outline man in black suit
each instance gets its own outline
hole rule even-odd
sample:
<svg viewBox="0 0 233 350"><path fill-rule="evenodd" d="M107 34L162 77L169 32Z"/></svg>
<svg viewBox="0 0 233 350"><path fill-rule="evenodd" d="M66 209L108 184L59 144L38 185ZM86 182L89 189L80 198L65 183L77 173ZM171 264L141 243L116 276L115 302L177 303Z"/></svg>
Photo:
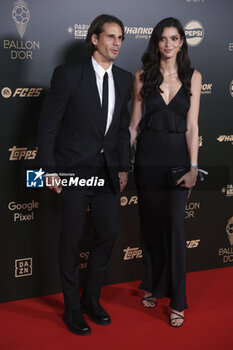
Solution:
<svg viewBox="0 0 233 350"><path fill-rule="evenodd" d="M87 313L92 321L101 325L107 325L112 321L99 302L101 286L110 257L117 230L120 205L120 193L124 188L127 182L127 176L130 165L129 116L127 105L131 97L132 83L132 75L111 63L117 58L124 36L124 28L122 23L118 18L108 15L100 15L91 23L86 40L87 50L90 58L82 63L60 66L55 69L51 83L51 87L45 99L41 115L39 127L39 151L41 164L47 172L47 186L61 195L62 211L62 224L60 238L59 259L61 282L64 296L65 308L63 319L70 330L81 335L89 334L91 330L81 313ZM79 294L78 276L79 264L79 245L84 227L87 207L90 203L94 234L88 265L86 281L83 294L80 301ZM93 187L72 188L68 190L61 186L58 169L64 173L68 170L80 177L87 179L93 176L98 176L105 179L105 186L101 188Z"/></svg>

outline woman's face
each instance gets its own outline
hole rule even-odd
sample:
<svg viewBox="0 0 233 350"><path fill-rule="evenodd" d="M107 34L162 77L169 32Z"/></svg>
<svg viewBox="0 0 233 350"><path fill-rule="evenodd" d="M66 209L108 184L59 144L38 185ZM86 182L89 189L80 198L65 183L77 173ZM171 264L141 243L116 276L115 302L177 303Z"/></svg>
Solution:
<svg viewBox="0 0 233 350"><path fill-rule="evenodd" d="M165 27L164 29L160 40L158 46L161 56L161 58L169 59L170 58L176 57L176 56L180 49L183 43L183 40L182 40L178 31L177 28L173 27Z"/></svg>

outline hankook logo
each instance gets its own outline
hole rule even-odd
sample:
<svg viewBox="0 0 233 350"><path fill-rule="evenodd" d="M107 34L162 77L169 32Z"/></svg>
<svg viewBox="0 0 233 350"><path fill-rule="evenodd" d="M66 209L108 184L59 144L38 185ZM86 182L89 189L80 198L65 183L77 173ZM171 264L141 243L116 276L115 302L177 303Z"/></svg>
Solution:
<svg viewBox="0 0 233 350"><path fill-rule="evenodd" d="M217 139L220 143L223 142L232 142L233 145L233 135L220 135Z"/></svg>
<svg viewBox="0 0 233 350"><path fill-rule="evenodd" d="M187 23L186 23L184 27L187 43L190 46L194 46L192 47L199 45L203 39L204 35L204 28L202 24L198 21L196 20L192 20Z"/></svg>
<svg viewBox="0 0 233 350"><path fill-rule="evenodd" d="M135 39L149 39L153 31L153 27L134 27L124 26L125 34L130 35L134 35L135 37Z"/></svg>

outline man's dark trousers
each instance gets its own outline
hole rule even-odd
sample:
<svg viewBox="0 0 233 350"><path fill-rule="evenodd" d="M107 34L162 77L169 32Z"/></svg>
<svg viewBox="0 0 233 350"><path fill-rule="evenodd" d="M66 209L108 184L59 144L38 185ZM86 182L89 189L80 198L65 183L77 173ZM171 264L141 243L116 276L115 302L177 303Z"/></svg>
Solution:
<svg viewBox="0 0 233 350"><path fill-rule="evenodd" d="M100 292L105 272L109 262L118 227L120 204L120 192L115 190L111 185L103 155L99 156L103 158L101 172L108 181L106 186L88 190L82 190L78 189L70 190L63 189L61 194L62 222L60 237L59 256L59 262L62 288L64 296L65 306L68 309L80 309L79 286L79 254L80 256L79 244L83 233L86 220L87 208L90 204L92 224L94 231L87 267L84 291L84 296L89 299L99 300L100 296Z"/></svg>

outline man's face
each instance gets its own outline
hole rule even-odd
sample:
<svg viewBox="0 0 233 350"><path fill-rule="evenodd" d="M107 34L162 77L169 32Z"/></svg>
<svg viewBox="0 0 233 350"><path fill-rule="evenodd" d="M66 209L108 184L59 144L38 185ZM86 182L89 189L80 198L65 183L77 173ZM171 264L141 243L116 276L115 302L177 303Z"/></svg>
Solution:
<svg viewBox="0 0 233 350"><path fill-rule="evenodd" d="M91 38L92 42L97 49L94 53L93 55L97 62L110 63L117 58L118 55L121 47L123 34L120 26L116 23L105 23L103 27L103 31L97 38L96 34L93 34Z"/></svg>

